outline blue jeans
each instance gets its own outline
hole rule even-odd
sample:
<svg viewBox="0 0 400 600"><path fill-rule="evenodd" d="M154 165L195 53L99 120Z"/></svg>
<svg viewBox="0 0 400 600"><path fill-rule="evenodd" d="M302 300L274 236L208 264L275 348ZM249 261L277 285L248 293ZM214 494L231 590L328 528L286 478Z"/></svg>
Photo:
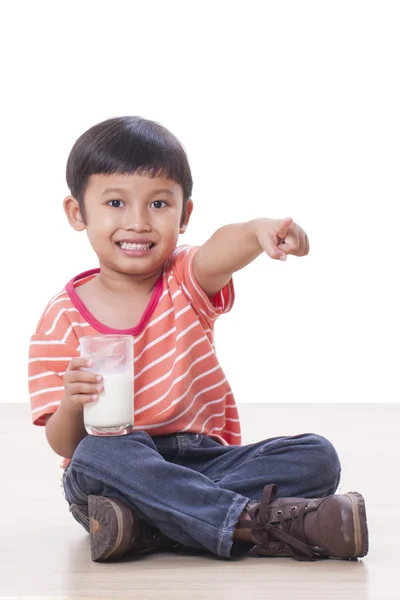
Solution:
<svg viewBox="0 0 400 600"><path fill-rule="evenodd" d="M186 546L210 551L222 557L229 558L234 554L233 537L239 517L250 500L259 500L265 485L276 483L279 497L323 497L336 491L340 476L340 463L335 449L327 439L313 434L305 434L292 437L278 437L243 446L223 446L212 438L199 434L180 433L152 438L145 432L137 431L125 436L101 437L88 435L80 442L63 476L65 495L75 518L88 530L87 497L92 494L119 498L132 508L140 518L157 527L170 538Z"/></svg>

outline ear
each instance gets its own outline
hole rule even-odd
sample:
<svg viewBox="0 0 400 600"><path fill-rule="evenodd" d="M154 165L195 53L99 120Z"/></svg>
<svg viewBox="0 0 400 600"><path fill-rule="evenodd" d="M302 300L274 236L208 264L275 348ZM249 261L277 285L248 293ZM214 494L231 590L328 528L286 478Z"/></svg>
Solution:
<svg viewBox="0 0 400 600"><path fill-rule="evenodd" d="M67 196L64 200L63 205L67 218L71 226L77 231L82 231L86 229L86 226L84 222L83 217L80 210L78 202L73 196Z"/></svg>
<svg viewBox="0 0 400 600"><path fill-rule="evenodd" d="M193 206L193 201L190 199L187 204L186 212L186 216L184 221L180 227L180 231L179 229L180 234L183 234L186 230L192 213L194 205Z"/></svg>

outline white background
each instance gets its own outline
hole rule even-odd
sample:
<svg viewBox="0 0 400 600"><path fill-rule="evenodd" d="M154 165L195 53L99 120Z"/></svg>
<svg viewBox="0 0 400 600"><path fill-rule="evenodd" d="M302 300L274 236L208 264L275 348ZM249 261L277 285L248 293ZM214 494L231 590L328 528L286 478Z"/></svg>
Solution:
<svg viewBox="0 0 400 600"><path fill-rule="evenodd" d="M222 224L254 218L292 216L310 234L311 252L307 258L292 258L283 264L263 256L236 276L236 308L217 323L217 352L239 402L399 402L399 282L400 48L400 4L396 1L278 1L94 2L17 2L1 3L1 199L2 337L1 350L2 390L0 401L27 402L27 355L29 338L48 300L75 274L98 264L85 236L70 229L61 206L67 191L64 174L66 160L74 140L94 123L113 116L132 114L154 119L171 129L186 146L193 171L195 212L183 243L200 244Z"/></svg>

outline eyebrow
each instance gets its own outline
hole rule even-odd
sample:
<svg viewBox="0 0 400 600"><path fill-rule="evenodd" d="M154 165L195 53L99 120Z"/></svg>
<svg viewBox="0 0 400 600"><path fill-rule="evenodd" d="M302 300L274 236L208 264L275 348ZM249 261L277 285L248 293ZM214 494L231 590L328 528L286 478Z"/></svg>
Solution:
<svg viewBox="0 0 400 600"><path fill-rule="evenodd" d="M127 192L129 191L125 188L120 188L116 187L118 188L108 188L104 191L102 195L105 195L109 193L116 193ZM162 194L160 193L169 194L173 196L174 196L174 193L169 189L157 189L150 192L151 195Z"/></svg>

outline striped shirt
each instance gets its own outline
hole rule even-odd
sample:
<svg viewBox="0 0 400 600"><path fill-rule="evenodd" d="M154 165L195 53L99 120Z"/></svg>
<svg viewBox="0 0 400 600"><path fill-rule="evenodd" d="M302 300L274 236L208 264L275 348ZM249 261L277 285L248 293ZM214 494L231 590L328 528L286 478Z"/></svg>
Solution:
<svg viewBox="0 0 400 600"><path fill-rule="evenodd" d="M44 425L47 417L56 411L64 394L63 376L71 359L79 355L80 336L100 334L128 334L134 337L134 430L143 430L154 436L183 432L199 433L214 437L223 445L241 445L241 435L238 413L231 388L217 358L214 345L214 323L218 316L231 310L234 299L234 288L231 280L211 301L196 281L192 269L192 262L197 248L180 245L166 263L162 276L156 285L149 303L138 325L128 330L114 330L97 321L84 305L76 292L76 288L99 274L99 268L76 276L66 287L49 302L30 341L29 366L29 387L33 424Z"/></svg>

